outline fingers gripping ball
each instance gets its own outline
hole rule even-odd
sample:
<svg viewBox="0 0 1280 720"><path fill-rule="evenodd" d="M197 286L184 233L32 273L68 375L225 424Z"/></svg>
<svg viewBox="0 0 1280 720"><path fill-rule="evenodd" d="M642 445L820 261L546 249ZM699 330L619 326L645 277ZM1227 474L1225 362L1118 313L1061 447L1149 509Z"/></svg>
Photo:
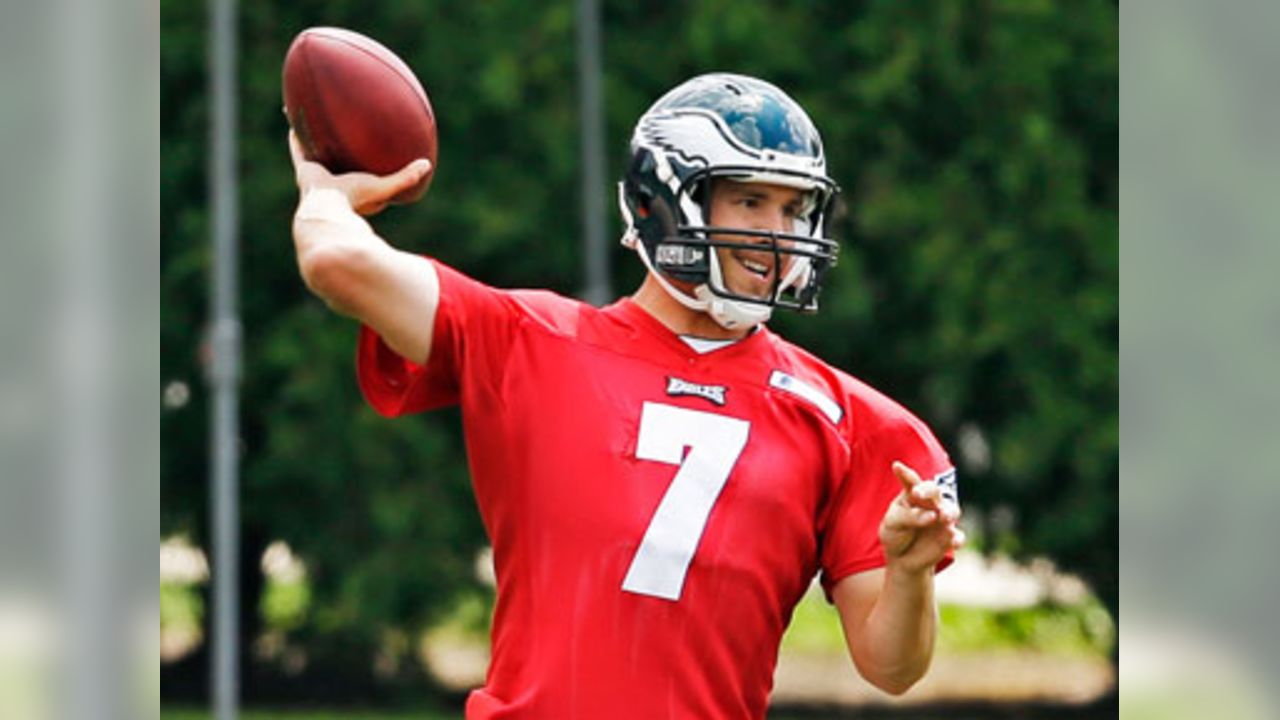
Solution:
<svg viewBox="0 0 1280 720"><path fill-rule="evenodd" d="M415 201L425 193L434 175L437 153L437 130L434 112L424 89L408 65L383 45L361 34L339 28L319 27L305 30L294 39L284 60L282 83L286 115L301 144L307 159L317 161L335 174L360 171L383 176L394 172L422 156L430 160L433 168L415 186L397 195L393 201L403 203Z"/></svg>

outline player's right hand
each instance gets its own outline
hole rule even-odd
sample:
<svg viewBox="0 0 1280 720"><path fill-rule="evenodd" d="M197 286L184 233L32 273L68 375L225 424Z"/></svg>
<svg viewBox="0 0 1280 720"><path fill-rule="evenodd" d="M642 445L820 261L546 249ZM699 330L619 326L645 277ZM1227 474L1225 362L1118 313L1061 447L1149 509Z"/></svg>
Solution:
<svg viewBox="0 0 1280 720"><path fill-rule="evenodd" d="M288 140L292 160L295 170L295 177L301 196L318 189L335 189L345 195L352 208L358 213L366 216L378 213L397 195L415 186L429 172L431 165L429 160L422 158L413 161L395 173L383 176L357 172L334 175L319 163L306 159L300 143L294 132L290 129Z"/></svg>

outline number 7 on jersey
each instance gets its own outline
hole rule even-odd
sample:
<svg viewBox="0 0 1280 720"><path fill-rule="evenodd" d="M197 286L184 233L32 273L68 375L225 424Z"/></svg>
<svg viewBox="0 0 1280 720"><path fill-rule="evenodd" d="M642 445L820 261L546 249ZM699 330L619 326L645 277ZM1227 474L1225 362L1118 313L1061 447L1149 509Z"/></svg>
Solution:
<svg viewBox="0 0 1280 720"><path fill-rule="evenodd" d="M673 600L679 600L687 571L713 507L748 439L750 423L740 419L653 402L644 402L637 440L636 458L680 466L649 524L622 585L624 591Z"/></svg>

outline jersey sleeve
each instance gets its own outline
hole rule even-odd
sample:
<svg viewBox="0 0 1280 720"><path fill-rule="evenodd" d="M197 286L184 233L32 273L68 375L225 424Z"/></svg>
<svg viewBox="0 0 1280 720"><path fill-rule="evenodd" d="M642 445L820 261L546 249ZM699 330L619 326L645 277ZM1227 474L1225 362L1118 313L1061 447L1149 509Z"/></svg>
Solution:
<svg viewBox="0 0 1280 720"><path fill-rule="evenodd" d="M848 471L837 491L822 537L821 556L822 584L829 597L834 585L847 576L884 566L886 562L879 539L879 525L889 506L904 488L892 470L892 463L897 459L911 467L925 480L936 480L942 487L944 497L958 503L955 471L947 454L925 424L904 411L905 416L893 418L852 446ZM953 558L950 554L938 564L938 571L950 564Z"/></svg>
<svg viewBox="0 0 1280 720"><path fill-rule="evenodd" d="M499 384L506 352L519 320L519 306L508 293L485 285L437 261L431 260L439 276L440 294L433 330L430 356L425 364L419 365L400 356L369 326L361 325L357 348L357 375L359 386L367 402L380 414L391 417L458 404L463 386L476 383L494 388Z"/></svg>

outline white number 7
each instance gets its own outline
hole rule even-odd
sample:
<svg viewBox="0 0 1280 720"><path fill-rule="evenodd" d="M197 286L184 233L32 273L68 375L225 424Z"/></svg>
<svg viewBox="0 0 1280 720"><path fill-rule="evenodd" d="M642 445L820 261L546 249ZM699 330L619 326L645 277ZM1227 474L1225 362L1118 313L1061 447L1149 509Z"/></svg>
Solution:
<svg viewBox="0 0 1280 720"><path fill-rule="evenodd" d="M686 574L712 509L748 439L750 423L736 418L646 401L642 409L636 452L637 458L678 465L678 470L651 520L622 585L624 591L673 600L679 600Z"/></svg>

